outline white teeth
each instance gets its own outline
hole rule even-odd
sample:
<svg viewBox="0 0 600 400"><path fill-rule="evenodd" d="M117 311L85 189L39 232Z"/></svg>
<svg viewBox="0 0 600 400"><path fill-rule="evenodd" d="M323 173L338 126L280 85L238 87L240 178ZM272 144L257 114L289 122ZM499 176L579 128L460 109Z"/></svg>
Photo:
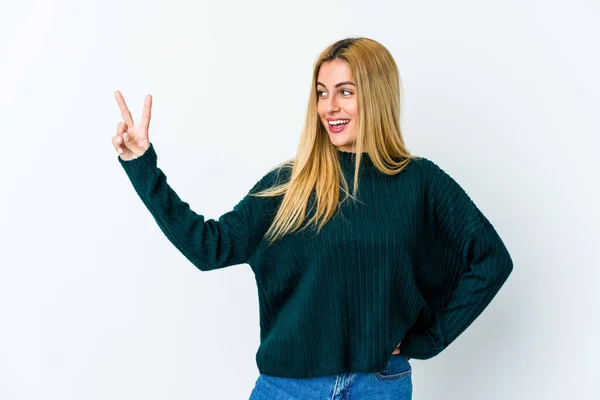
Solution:
<svg viewBox="0 0 600 400"><path fill-rule="evenodd" d="M336 125L343 124L349 122L349 120L338 120L334 121L329 121L329 124L332 125Z"/></svg>

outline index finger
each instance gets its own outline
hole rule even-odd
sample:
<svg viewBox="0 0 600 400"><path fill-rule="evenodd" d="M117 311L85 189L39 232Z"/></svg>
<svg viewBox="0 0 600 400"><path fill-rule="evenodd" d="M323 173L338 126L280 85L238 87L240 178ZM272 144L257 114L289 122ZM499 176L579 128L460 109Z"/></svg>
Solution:
<svg viewBox="0 0 600 400"><path fill-rule="evenodd" d="M120 91L116 90L115 95L122 117L124 121L127 125L128 127L132 127L134 126L134 122L131 114Z"/></svg>

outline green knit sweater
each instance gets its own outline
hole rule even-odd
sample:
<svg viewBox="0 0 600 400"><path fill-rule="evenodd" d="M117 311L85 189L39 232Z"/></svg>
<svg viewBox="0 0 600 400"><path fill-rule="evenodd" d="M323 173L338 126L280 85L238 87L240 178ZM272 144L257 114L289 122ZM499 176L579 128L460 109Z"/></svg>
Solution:
<svg viewBox="0 0 600 400"><path fill-rule="evenodd" d="M152 143L144 155L129 161L119 160L139 196L165 235L182 254L200 270L207 271L247 263L254 273L258 291L260 323L260 345L255 356L260 373L274 376L303 378L351 372L369 373L382 370L399 342L402 354L415 359L428 359L438 354L460 335L487 306L509 276L513 266L510 255L495 229L457 182L433 162L423 157L413 159L405 170L396 176L388 176L377 170L366 152L359 170L358 202L348 200L342 203L341 209L318 234L312 228L289 234L269 247L263 237L275 215L281 196L273 198L256 197L248 195L290 178L290 168L274 169L265 174L235 207L214 221L194 212L171 188L163 171L157 167L157 156ZM338 151L338 157L347 182L352 190L354 167L354 153Z"/></svg>

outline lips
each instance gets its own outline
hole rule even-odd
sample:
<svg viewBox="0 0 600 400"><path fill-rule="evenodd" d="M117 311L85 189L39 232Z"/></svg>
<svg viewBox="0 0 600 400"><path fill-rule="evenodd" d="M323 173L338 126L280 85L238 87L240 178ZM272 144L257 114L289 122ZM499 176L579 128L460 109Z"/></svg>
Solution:
<svg viewBox="0 0 600 400"><path fill-rule="evenodd" d="M328 123L329 128L331 132L336 133L342 132L348 124L350 120L348 119L346 120L329 120ZM347 121L343 123L332 124L330 122L332 121Z"/></svg>

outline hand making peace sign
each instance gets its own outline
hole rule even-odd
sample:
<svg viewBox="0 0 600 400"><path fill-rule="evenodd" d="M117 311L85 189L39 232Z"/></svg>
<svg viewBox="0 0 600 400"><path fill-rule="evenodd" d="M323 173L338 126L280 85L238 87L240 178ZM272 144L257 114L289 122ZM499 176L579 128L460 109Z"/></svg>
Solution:
<svg viewBox="0 0 600 400"><path fill-rule="evenodd" d="M138 126L135 125L130 112L120 91L116 91L115 96L120 109L123 121L118 123L116 136L112 137L112 143L119 154L122 160L127 161L134 159L140 156L149 148L150 144L148 131L151 116L152 98L151 94L146 96L141 120Z"/></svg>

